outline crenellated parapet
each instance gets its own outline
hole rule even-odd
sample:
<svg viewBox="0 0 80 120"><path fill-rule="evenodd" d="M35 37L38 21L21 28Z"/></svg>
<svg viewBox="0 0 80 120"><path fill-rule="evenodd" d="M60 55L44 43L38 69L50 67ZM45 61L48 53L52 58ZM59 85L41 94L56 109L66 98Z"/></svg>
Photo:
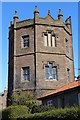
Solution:
<svg viewBox="0 0 80 120"><path fill-rule="evenodd" d="M13 18L14 20L12 25L12 21L10 24L10 29L11 27L14 23L14 29L16 26L16 29L19 29L23 27L27 27L35 24L39 24L53 26L57 27L61 27L65 29L69 34L72 34L71 25L71 16L68 17L65 21L64 23L63 18L62 10L60 9L59 8L58 19L54 19L53 16L52 17L49 9L48 12L47 16L43 18L39 16L39 13L38 8L39 7L35 6L34 14L34 18L30 19L22 20L23 21L18 21L19 17L18 19L18 14L16 10Z"/></svg>

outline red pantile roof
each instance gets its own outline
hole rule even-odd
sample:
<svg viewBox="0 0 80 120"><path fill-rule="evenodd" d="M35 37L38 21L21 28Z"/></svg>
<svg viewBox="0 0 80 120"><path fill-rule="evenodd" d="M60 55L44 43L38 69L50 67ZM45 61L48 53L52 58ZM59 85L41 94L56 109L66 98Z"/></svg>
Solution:
<svg viewBox="0 0 80 120"><path fill-rule="evenodd" d="M80 87L80 80L76 80L76 81L69 83L51 92L47 93L46 93L39 98L36 99L40 100L46 97L60 92L74 88L78 87L79 85Z"/></svg>

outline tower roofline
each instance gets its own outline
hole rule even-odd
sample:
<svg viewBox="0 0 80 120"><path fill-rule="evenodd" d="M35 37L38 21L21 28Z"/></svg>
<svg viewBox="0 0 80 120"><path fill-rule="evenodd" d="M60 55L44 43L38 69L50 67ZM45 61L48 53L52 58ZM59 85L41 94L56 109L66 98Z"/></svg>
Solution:
<svg viewBox="0 0 80 120"><path fill-rule="evenodd" d="M62 10L61 9L59 9L59 13L58 13L58 19L54 19L50 13L50 10L48 10L48 15L47 16L43 18L43 17L39 17L38 13L39 14L38 7L37 6L35 6L35 10L34 10L34 18L26 19L26 20L18 21L18 14L17 11L15 10L15 13L13 18L16 20L17 26L16 27L19 26L19 24L21 24L22 22L24 22L24 24L26 23L26 25L29 25L34 23L34 20L35 18L38 18L36 19L35 23L42 24L43 23L43 24L55 25L55 26L65 26L65 29L66 29L66 26L68 26L72 24L70 23L70 17L66 19L65 22L62 20L62 17L63 17ZM67 27L69 30L67 30L71 32L71 30L70 27ZM49 21L48 19L50 19ZM27 23L26 22L27 22ZM24 25L23 25L24 26Z"/></svg>
<svg viewBox="0 0 80 120"><path fill-rule="evenodd" d="M70 29L66 26L64 22L57 20L53 20L55 19L51 18L51 23L48 21L46 17L45 18L39 17L39 20L34 23L34 18L30 19L27 19L22 21L16 22L16 29L20 29L21 28L30 26L35 24L38 25L45 25L49 26L60 27L64 28L65 31L72 35L72 33Z"/></svg>

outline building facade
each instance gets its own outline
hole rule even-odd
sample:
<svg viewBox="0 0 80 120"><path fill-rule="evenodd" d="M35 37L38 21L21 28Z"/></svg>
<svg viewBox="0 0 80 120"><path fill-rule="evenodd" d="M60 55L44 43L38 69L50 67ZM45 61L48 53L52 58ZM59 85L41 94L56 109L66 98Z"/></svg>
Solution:
<svg viewBox="0 0 80 120"><path fill-rule="evenodd" d="M68 84L65 85L60 88L58 88L58 89L53 91L49 93L44 94L44 95L37 99L40 100L41 100L43 105L45 106L45 105L49 106L53 106L59 108L69 107L74 106L80 106L80 79L78 80L77 80Z"/></svg>
<svg viewBox="0 0 80 120"><path fill-rule="evenodd" d="M7 106L7 89L5 89L3 94L2 92L0 95L0 111L2 108L2 110L6 108Z"/></svg>
<svg viewBox="0 0 80 120"><path fill-rule="evenodd" d="M13 91L16 91L20 89L28 91L33 91L39 96L46 92L54 90L70 82L74 81L74 68L73 63L74 63L73 59L72 40L72 31L70 17L66 19L65 24L63 21L63 16L60 8L59 10L58 19L55 20L51 15L49 9L48 14L44 19L39 16L39 12L37 7L36 6L34 13L34 18L32 19L25 20L21 21L18 21L18 18L17 11L15 11L14 19L13 23L11 22L10 21L9 34L9 55L8 74L8 97L10 98L11 95Z"/></svg>

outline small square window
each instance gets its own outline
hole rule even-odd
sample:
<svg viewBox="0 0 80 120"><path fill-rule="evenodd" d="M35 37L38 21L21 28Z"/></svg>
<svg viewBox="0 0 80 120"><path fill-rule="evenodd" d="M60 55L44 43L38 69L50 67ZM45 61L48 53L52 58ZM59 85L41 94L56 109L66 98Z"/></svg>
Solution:
<svg viewBox="0 0 80 120"><path fill-rule="evenodd" d="M53 101L52 100L48 100L47 102L47 106L52 106L53 105Z"/></svg>
<svg viewBox="0 0 80 120"><path fill-rule="evenodd" d="M24 48L28 48L29 46L29 35L28 35L24 37L23 38L23 46Z"/></svg>
<svg viewBox="0 0 80 120"><path fill-rule="evenodd" d="M30 80L30 72L29 67L25 67L21 68L23 69L23 80Z"/></svg>

